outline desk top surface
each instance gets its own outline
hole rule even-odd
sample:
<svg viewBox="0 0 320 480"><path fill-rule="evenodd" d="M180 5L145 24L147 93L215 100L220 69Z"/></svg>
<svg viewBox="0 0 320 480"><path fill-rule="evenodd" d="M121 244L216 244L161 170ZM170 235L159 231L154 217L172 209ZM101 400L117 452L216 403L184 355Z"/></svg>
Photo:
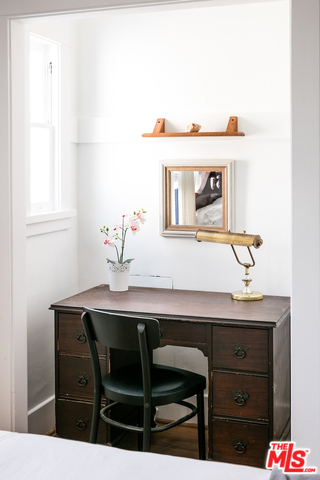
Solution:
<svg viewBox="0 0 320 480"><path fill-rule="evenodd" d="M232 300L230 293L221 293L185 290L136 287L131 287L125 292L110 292L108 285L101 285L52 304L50 309L62 311L81 312L83 307L92 308L122 313L131 313L152 316L159 318L180 319L194 321L217 322L222 320L228 323L254 323L258 325L277 326L290 312L290 297L266 296L261 300L255 301L244 301Z"/></svg>

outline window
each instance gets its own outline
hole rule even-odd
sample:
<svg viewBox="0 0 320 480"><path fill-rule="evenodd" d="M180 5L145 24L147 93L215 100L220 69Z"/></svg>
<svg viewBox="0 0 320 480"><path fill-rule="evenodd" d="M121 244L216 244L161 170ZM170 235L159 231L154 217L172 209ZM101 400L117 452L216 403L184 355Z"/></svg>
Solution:
<svg viewBox="0 0 320 480"><path fill-rule="evenodd" d="M29 174L29 192L28 213L32 214L58 210L60 206L59 170L60 160L59 103L59 45L46 39L30 34L30 151Z"/></svg>

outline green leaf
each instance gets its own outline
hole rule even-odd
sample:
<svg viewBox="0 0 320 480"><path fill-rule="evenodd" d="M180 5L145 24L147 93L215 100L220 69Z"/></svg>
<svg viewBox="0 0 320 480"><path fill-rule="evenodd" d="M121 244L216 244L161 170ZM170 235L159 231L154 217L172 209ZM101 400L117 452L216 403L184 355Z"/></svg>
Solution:
<svg viewBox="0 0 320 480"><path fill-rule="evenodd" d="M109 263L115 264L116 262L107 258L106 260L108 264Z"/></svg>
<svg viewBox="0 0 320 480"><path fill-rule="evenodd" d="M128 259L121 263L124 263L122 264L127 263L131 263L134 259L133 257L132 259Z"/></svg>

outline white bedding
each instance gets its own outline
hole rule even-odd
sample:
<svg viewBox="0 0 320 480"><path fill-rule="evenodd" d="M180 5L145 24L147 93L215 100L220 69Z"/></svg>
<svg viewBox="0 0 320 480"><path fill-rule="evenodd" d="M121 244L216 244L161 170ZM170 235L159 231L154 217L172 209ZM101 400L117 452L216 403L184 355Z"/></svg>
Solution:
<svg viewBox="0 0 320 480"><path fill-rule="evenodd" d="M218 226L222 226L222 198L219 198L213 202L213 203L201 208L196 211L196 221L197 225L207 226L211 226L213 225Z"/></svg>
<svg viewBox="0 0 320 480"><path fill-rule="evenodd" d="M22 434L0 431L0 480L87 480L95 478L113 480L176 480L180 478L187 480L266 480L270 478L270 471L249 467L206 461L188 459L149 453L126 451L111 447L67 440L54 437L28 434Z"/></svg>

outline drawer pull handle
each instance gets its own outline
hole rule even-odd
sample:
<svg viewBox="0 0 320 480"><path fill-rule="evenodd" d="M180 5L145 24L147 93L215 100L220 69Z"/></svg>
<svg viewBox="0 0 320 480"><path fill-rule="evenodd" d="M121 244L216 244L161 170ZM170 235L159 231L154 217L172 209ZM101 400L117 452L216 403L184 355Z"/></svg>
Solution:
<svg viewBox="0 0 320 480"><path fill-rule="evenodd" d="M233 439L232 442L233 445L236 452L236 453L240 454L244 454L246 452L246 448L248 444L248 442L247 440L239 439Z"/></svg>
<svg viewBox="0 0 320 480"><path fill-rule="evenodd" d="M80 416L77 420L76 426L78 429L78 430L82 431L86 429L87 428L88 420L81 417Z"/></svg>
<svg viewBox="0 0 320 480"><path fill-rule="evenodd" d="M79 373L77 376L77 382L79 386L84 387L86 386L90 377L85 373Z"/></svg>
<svg viewBox="0 0 320 480"><path fill-rule="evenodd" d="M231 346L234 352L234 354L238 359L242 359L246 357L246 351L247 351L249 347L247 345L243 345L235 344Z"/></svg>
<svg viewBox="0 0 320 480"><path fill-rule="evenodd" d="M241 390L237 390L232 392L233 397L235 405L241 406L245 404L247 399L249 398L249 394Z"/></svg>
<svg viewBox="0 0 320 480"><path fill-rule="evenodd" d="M87 339L87 338L84 332L82 331L77 331L76 334L76 339L78 342L78 343L82 344L86 343Z"/></svg>

